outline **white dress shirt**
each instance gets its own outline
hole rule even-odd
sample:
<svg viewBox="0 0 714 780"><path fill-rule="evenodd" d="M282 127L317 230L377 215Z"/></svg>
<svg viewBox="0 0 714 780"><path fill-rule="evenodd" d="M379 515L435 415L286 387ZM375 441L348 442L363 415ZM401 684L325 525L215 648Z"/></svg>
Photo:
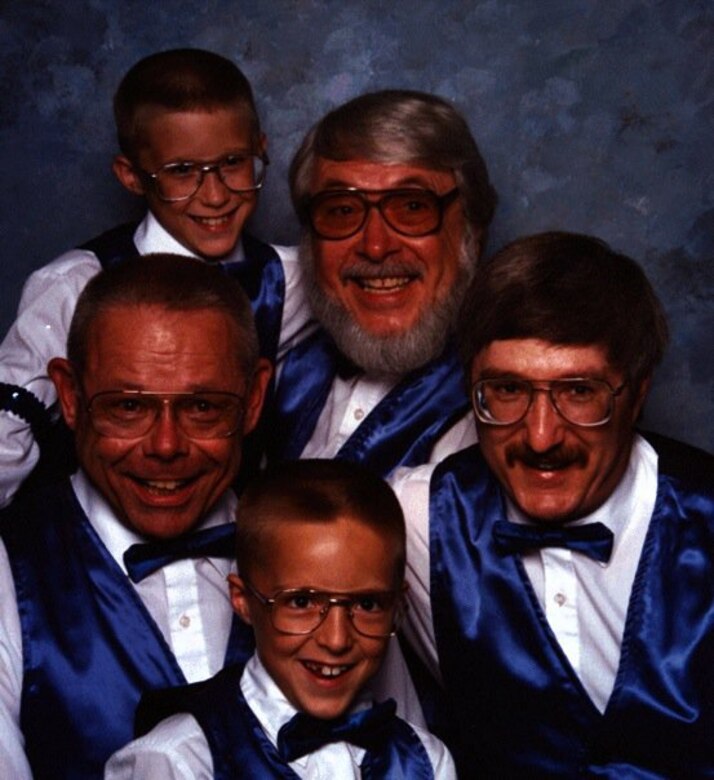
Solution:
<svg viewBox="0 0 714 780"><path fill-rule="evenodd" d="M108 762L105 771L105 780L210 780L213 776L213 764L209 746L204 733L192 715L178 714L162 722L148 734L117 752ZM247 664L240 681L241 691L271 743L277 745L278 732L297 712L267 672L255 654ZM347 780L361 777L360 766L365 754L364 749L345 742L329 744L290 763L290 767L299 777L314 780ZM456 776L453 761L446 747L432 735L413 726L429 756L437 780L453 780ZM370 706L372 701L363 697L353 709L357 710Z"/></svg>
<svg viewBox="0 0 714 780"><path fill-rule="evenodd" d="M362 374L348 379L336 378L321 412L312 435L302 452L301 458L333 458L344 444L354 433L362 422L403 377L392 375L372 375ZM437 463L449 454L469 446L477 440L476 430L473 418L473 412L469 411L444 433L434 446L428 463Z"/></svg>
<svg viewBox="0 0 714 780"><path fill-rule="evenodd" d="M32 393L49 408L56 403L56 391L47 374L47 363L51 358L66 355L66 339L77 299L89 280L101 270L101 264L95 255L88 250L73 249L32 274L24 286L17 317L0 346L0 382L23 387ZM39 450L28 424L22 418L0 410L0 506L6 505L37 462ZM302 332L310 318L308 306L302 291L301 276L296 249L276 246L285 276L285 300L281 325L280 354L291 345ZM140 254L163 252L192 256L188 250L167 232L149 211L134 233L134 241ZM232 255L223 259L227 262L241 261L243 255L243 243L239 241Z"/></svg>
<svg viewBox="0 0 714 780"><path fill-rule="evenodd" d="M233 614L226 578L236 567L227 559L202 558L177 561L158 570L136 585L127 580L135 589L175 656L179 666L189 682L201 680L213 675L223 667ZM23 675L22 639L14 583L5 546L0 540L0 777L16 780L30 776L23 750L24 740L19 729L19 714ZM71 479L76 496L90 523L113 558L125 573L123 554L133 544L144 540L122 524L80 470ZM234 520L236 498L230 490L213 509L199 528L207 528Z"/></svg>
<svg viewBox="0 0 714 780"><path fill-rule="evenodd" d="M573 526L600 521L614 532L614 544L610 562L600 563L578 552L556 548L535 550L522 556L524 566L551 629L578 677L598 709L604 711L614 685L630 594L648 527L654 508L657 486L657 454L641 436L636 436L627 470L620 482L605 503L590 515L575 521ZM430 599L429 513L429 486L434 467L430 465L413 469L399 469L391 481L404 510L407 523L407 575L410 605L407 632L410 640L434 674L438 677L438 662ZM523 523L528 520L509 502L507 512L510 522Z"/></svg>

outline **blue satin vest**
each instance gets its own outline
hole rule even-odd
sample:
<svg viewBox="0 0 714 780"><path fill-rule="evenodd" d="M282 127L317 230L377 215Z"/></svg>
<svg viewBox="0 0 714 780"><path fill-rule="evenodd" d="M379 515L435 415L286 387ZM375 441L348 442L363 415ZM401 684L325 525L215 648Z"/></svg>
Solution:
<svg viewBox="0 0 714 780"><path fill-rule="evenodd" d="M68 483L23 497L1 513L2 537L9 554L15 585L22 632L24 671L20 721L34 778L102 778L104 763L112 753L132 739L135 708L144 690L186 683L173 654L131 584L104 547L84 515ZM252 631L235 617L225 663L245 662L253 650Z"/></svg>
<svg viewBox="0 0 714 780"><path fill-rule="evenodd" d="M210 680L173 690L152 692L143 699L140 707L138 736L148 731L161 720L179 712L189 713L195 717L204 732L212 754L215 780L261 779L294 780L299 776L281 758L246 701L240 689L241 666L234 666L225 669ZM392 722L390 738L382 750L367 752L361 766L361 776L367 780L433 780L434 774L427 752L418 736L406 722L396 717Z"/></svg>
<svg viewBox="0 0 714 780"><path fill-rule="evenodd" d="M435 442L470 408L461 368L454 349L448 347L440 358L409 374L390 391L361 423L337 454L337 458L364 463L385 477L398 466L415 466L427 462ZM312 435L340 367L346 361L324 330L318 330L290 351L285 359L276 393L276 401L270 425L272 436L268 449L270 460L298 459Z"/></svg>
<svg viewBox="0 0 714 780"><path fill-rule="evenodd" d="M498 555L492 540L492 523L505 518L502 493L475 446L454 455L438 466L432 477L430 512L431 594L438 653L452 720L460 734L451 748L464 776L548 778L601 777L620 778L700 778L714 776L714 470L712 457L669 441L661 443L656 504L640 560L629 603L619 665L613 692L603 715L595 708L553 636L518 555Z"/></svg>

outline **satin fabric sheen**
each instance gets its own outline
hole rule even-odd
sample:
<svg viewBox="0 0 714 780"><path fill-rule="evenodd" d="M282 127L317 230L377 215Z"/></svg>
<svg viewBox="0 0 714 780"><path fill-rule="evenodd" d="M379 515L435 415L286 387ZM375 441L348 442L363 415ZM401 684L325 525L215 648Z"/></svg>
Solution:
<svg viewBox="0 0 714 780"><path fill-rule="evenodd" d="M493 523L506 519L502 493L475 445L447 459L436 469L432 479L430 511L431 593L438 653L452 721L459 733L451 747L461 773L490 777L569 778L582 775L609 778L714 777L714 460L704 453L692 456L692 449L661 438L655 445L660 457L657 499L629 601L620 661L613 692L603 715L594 707L551 632L518 555L498 553L492 537Z"/></svg>
<svg viewBox="0 0 714 780"><path fill-rule="evenodd" d="M409 374L392 389L362 422L337 453L336 458L363 463L384 476L398 466L414 466L427 462L433 446L443 433L468 410L469 404L459 363L454 350L449 347L440 358ZM285 360L277 390L275 415L271 424L274 434L269 446L270 460L297 459L310 439L340 366L344 361L337 348L324 331L318 330L290 351Z"/></svg>
<svg viewBox="0 0 714 780"><path fill-rule="evenodd" d="M35 778L101 778L104 764L111 754L132 739L135 706L144 690L186 683L184 677L170 649L127 578L98 539L68 484L30 495L2 513L3 537L12 565L22 630L24 670L20 725L26 740L26 749ZM252 632L235 617L233 621L225 663L245 662L254 650Z"/></svg>

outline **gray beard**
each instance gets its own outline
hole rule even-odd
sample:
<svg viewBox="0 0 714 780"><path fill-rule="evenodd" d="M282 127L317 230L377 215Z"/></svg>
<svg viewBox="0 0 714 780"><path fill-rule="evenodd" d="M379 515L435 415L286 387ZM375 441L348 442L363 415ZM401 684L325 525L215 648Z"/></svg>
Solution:
<svg viewBox="0 0 714 780"><path fill-rule="evenodd" d="M380 336L368 332L355 321L347 309L322 291L317 280L310 236L304 236L300 246L300 258L305 277L307 297L315 317L332 338L342 353L368 374L404 375L430 362L441 354L454 329L457 316L469 283L475 269L475 262L470 236L465 236L460 250L457 275L449 292L444 299L426 308L413 326L404 332Z"/></svg>

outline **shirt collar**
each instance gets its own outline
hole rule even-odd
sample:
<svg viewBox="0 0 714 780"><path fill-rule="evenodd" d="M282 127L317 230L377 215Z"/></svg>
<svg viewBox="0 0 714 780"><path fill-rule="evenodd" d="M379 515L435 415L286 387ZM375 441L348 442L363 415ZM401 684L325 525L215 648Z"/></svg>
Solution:
<svg viewBox="0 0 714 780"><path fill-rule="evenodd" d="M240 682L241 690L248 704L260 723L273 745L277 746L278 731L298 712L272 678L255 653L246 664ZM364 757L365 749L345 742L346 748L350 751L356 764L360 765ZM366 695L361 695L349 711L354 712L371 706L372 702ZM307 767L309 753L293 762L302 767Z"/></svg>
<svg viewBox="0 0 714 780"><path fill-rule="evenodd" d="M133 544L145 542L145 538L121 522L108 502L91 483L84 471L80 469L70 477L74 492L81 507L98 536L122 571L127 574L123 559L124 552ZM232 490L228 490L199 525L194 528L195 531L234 521L237 499ZM226 561L227 569L230 569L230 562Z"/></svg>

